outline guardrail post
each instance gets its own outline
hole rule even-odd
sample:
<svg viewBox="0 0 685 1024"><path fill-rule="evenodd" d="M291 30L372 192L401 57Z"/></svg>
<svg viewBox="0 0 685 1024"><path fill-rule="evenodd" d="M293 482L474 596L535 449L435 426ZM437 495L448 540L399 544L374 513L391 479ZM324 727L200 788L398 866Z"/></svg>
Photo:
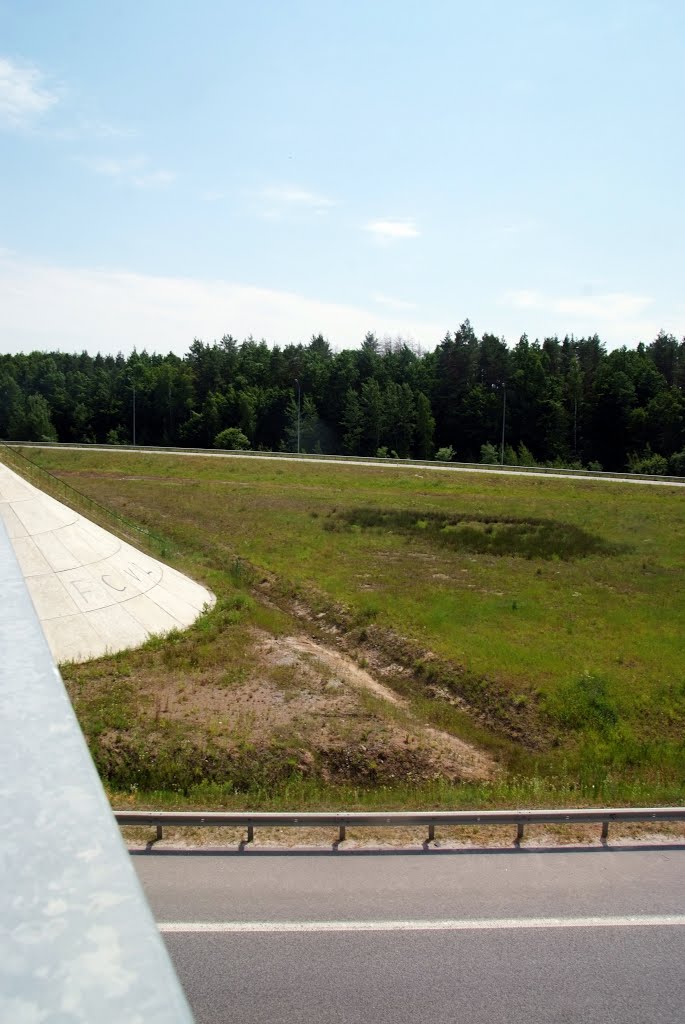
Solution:
<svg viewBox="0 0 685 1024"><path fill-rule="evenodd" d="M435 840L435 824L431 823L428 827L428 842L431 842Z"/></svg>
<svg viewBox="0 0 685 1024"><path fill-rule="evenodd" d="M343 823L339 828L338 842L341 843L345 841L346 837L346 827Z"/></svg>
<svg viewBox="0 0 685 1024"><path fill-rule="evenodd" d="M161 824L157 824L156 829L156 838L158 841L163 839L163 827Z"/></svg>
<svg viewBox="0 0 685 1024"><path fill-rule="evenodd" d="M602 822L601 835L601 840L604 844L608 840L609 828L609 822L610 821L606 820Z"/></svg>
<svg viewBox="0 0 685 1024"><path fill-rule="evenodd" d="M520 844L524 837L524 823L520 821L517 824L517 831L515 841L515 845L520 845Z"/></svg>
<svg viewBox="0 0 685 1024"><path fill-rule="evenodd" d="M254 841L254 825L248 823L247 830L247 842L250 843Z"/></svg>

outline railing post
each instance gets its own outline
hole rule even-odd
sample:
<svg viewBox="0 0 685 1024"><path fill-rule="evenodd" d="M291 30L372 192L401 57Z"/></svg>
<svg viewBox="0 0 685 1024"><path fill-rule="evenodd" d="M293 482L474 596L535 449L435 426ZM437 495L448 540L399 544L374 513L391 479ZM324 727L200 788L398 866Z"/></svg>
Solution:
<svg viewBox="0 0 685 1024"><path fill-rule="evenodd" d="M343 823L339 827L338 843L341 843L345 841L346 837L346 827Z"/></svg>
<svg viewBox="0 0 685 1024"><path fill-rule="evenodd" d="M601 840L604 844L608 840L609 828L609 822L610 821L606 820L602 822L601 835Z"/></svg>
<svg viewBox="0 0 685 1024"><path fill-rule="evenodd" d="M247 830L247 843L252 843L254 840L254 825L248 823Z"/></svg>
<svg viewBox="0 0 685 1024"><path fill-rule="evenodd" d="M156 829L156 838L158 841L163 839L163 828L162 824L157 824Z"/></svg>
<svg viewBox="0 0 685 1024"><path fill-rule="evenodd" d="M520 844L524 837L524 824L521 820L517 824L517 830L515 842L515 845L520 845Z"/></svg>
<svg viewBox="0 0 685 1024"><path fill-rule="evenodd" d="M431 842L435 840L435 824L431 823L428 827L428 842Z"/></svg>

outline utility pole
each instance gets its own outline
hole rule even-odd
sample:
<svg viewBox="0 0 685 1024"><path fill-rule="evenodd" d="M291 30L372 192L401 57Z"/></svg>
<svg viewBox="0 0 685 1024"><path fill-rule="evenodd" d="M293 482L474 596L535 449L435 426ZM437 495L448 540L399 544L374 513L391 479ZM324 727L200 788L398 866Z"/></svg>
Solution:
<svg viewBox="0 0 685 1024"><path fill-rule="evenodd" d="M133 446L136 447L136 395L135 380L133 383L132 381L133 401Z"/></svg>

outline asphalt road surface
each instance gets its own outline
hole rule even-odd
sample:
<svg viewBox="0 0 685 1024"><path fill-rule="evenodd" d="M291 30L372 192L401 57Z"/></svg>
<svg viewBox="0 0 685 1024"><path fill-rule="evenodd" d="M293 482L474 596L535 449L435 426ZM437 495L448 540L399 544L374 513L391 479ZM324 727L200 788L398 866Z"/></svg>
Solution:
<svg viewBox="0 0 685 1024"><path fill-rule="evenodd" d="M434 1024L480 1024L599 1021L603 1024L681 1024L685 1019L685 847L570 850L467 852L462 851L305 853L257 851L227 854L161 851L133 855L135 864L198 1023L221 1022L399 1024L427 1020Z"/></svg>

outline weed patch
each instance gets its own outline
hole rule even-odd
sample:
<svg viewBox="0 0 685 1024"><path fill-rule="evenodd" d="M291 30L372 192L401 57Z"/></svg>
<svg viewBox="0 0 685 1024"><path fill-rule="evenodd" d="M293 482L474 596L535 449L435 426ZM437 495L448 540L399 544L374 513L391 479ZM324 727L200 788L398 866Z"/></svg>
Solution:
<svg viewBox="0 0 685 1024"><path fill-rule="evenodd" d="M620 718L615 701L609 696L607 684L604 679L586 671L580 678L562 686L546 699L546 708L551 718L561 727L566 730L592 730L604 734L616 726Z"/></svg>
<svg viewBox="0 0 685 1024"><path fill-rule="evenodd" d="M465 513L441 513L430 511L391 510L376 508L355 508L332 514L323 527L331 532L340 527L370 529L403 534L412 538L423 538L433 545L459 551L500 556L514 556L528 558L571 560L594 555L618 555L628 550L628 546L611 542L574 524L539 518L517 518L509 516L476 515Z"/></svg>

